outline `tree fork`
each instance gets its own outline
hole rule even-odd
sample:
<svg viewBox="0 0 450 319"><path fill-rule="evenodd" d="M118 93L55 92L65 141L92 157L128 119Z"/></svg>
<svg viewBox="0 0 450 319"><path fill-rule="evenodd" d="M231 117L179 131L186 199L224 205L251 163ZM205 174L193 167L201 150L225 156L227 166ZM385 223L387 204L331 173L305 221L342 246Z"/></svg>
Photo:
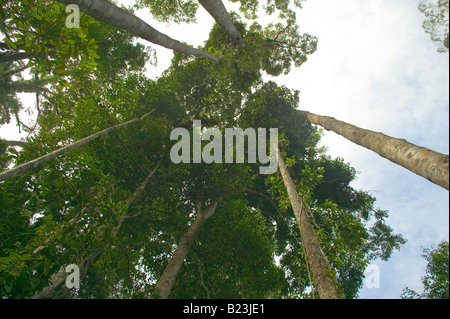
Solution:
<svg viewBox="0 0 450 319"><path fill-rule="evenodd" d="M342 299L342 296L337 285L334 281L331 267L326 257L321 248L316 234L310 221L307 210L306 210L302 199L297 192L295 185L288 171L284 160L279 149L277 151L277 156L279 167L285 186L287 190L291 205L299 227L302 242L307 261L313 277L315 286L321 299Z"/></svg>
<svg viewBox="0 0 450 319"><path fill-rule="evenodd" d="M71 150L75 149L111 132L134 123L142 121L145 117L151 114L155 110L152 110L141 117L129 121L124 123L113 126L99 132L93 134L76 142L70 144L66 146L52 152L48 154L15 167L4 172L0 173L0 182L18 175L39 165L49 161L57 157L66 153Z"/></svg>
<svg viewBox="0 0 450 319"><path fill-rule="evenodd" d="M74 4L78 6L82 12L83 12L102 22L127 31L135 35L152 43L159 45L177 52L193 55L202 56L214 61L218 62L219 58L206 51L194 48L180 42L158 31L136 16L106 0L54 0L67 5Z"/></svg>
<svg viewBox="0 0 450 319"><path fill-rule="evenodd" d="M328 131L332 131L361 146L369 149L375 152L381 156L411 171L448 190L449 190L449 156L423 147L417 146L405 140L392 137L379 132L376 132L361 128L336 119L332 117L318 115L305 111L298 110L298 114L312 123L321 126Z"/></svg>
<svg viewBox="0 0 450 319"><path fill-rule="evenodd" d="M219 26L221 26L224 31L241 47L246 47L244 42L241 34L237 28L233 23L226 9L221 0L198 0L203 7L215 20Z"/></svg>

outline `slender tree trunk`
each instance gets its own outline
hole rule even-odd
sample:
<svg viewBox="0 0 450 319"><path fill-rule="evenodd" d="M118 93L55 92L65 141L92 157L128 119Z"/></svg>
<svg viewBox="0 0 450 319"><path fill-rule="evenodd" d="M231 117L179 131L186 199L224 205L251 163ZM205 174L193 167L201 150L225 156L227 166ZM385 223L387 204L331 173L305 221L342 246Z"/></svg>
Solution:
<svg viewBox="0 0 450 319"><path fill-rule="evenodd" d="M301 198L297 192L295 185L287 169L283 158L279 149L278 148L277 155L278 163L283 180L299 227L303 246L307 261L313 277L315 286L321 299L341 299L342 296L331 274L331 267L326 257L321 248L316 234L309 219L308 213L304 206Z"/></svg>
<svg viewBox="0 0 450 319"><path fill-rule="evenodd" d="M176 278L190 248L200 232L202 227L208 218L213 215L218 204L218 200L214 200L207 208L203 210L200 205L199 205L196 219L190 227L186 234L182 237L169 263L165 269L156 286L152 299L158 299L156 298L166 299L170 293Z"/></svg>
<svg viewBox="0 0 450 319"><path fill-rule="evenodd" d="M332 131L359 145L369 149L397 164L419 175L444 188L449 190L449 156L430 150L426 148L417 146L404 140L388 136L382 133L370 131L338 120L332 117L318 115L305 111L297 111L300 115L308 120L312 123L321 126L327 130Z"/></svg>
<svg viewBox="0 0 450 319"><path fill-rule="evenodd" d="M56 273L51 276L50 281L50 285L34 295L33 295L32 299L60 299L65 297L71 290L65 285L67 275L63 266ZM121 217L117 225L111 230L111 238L102 249L93 249L87 256L76 262L76 264L80 270L80 280L85 276L90 268L101 256L109 247L111 244L112 239L116 237L124 221L128 218L132 218L132 216L126 215ZM126 202L126 207L129 208L131 204L139 198L150 180L156 172L161 162L161 160L139 186ZM69 228L77 221L78 217L77 217L69 221ZM65 234L68 229L66 226L63 230ZM38 253L43 247L38 247Z"/></svg>
<svg viewBox="0 0 450 319"><path fill-rule="evenodd" d="M240 47L244 47L245 45L241 34L232 21L226 9L221 0L198 0L207 12L214 18L218 25L222 27L222 28Z"/></svg>
<svg viewBox="0 0 450 319"><path fill-rule="evenodd" d="M50 281L50 285L44 288L44 289L32 296L32 299L62 299L70 292L71 288L68 288L66 284L66 279L68 274L65 272L65 268L63 265L56 273L51 276ZM90 268L98 259L107 247L104 248L91 253L80 261L77 262L77 266L79 267L80 271L80 279L84 277Z"/></svg>
<svg viewBox="0 0 450 319"><path fill-rule="evenodd" d="M4 172L0 173L0 181L2 181L13 177L26 171L36 167L41 164L49 161L61 155L66 153L71 150L75 149L113 131L129 125L134 123L142 121L146 116L150 115L153 111L144 114L141 118L137 118L124 123L113 126L99 132L93 134L89 136L78 141L61 148L41 157L15 167L11 169Z"/></svg>
<svg viewBox="0 0 450 319"><path fill-rule="evenodd" d="M81 11L89 15L102 22L118 28L123 29L150 42L157 44L174 51L191 55L203 56L216 62L219 61L217 57L205 51L191 47L171 38L155 29L139 18L123 9L106 0L55 0L67 5L72 4L78 5Z"/></svg>

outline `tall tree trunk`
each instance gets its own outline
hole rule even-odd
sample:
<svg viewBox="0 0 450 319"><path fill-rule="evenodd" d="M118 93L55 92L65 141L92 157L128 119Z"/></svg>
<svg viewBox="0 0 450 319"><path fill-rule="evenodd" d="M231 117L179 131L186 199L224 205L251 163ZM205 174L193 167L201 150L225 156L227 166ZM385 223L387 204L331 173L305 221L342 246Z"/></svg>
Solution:
<svg viewBox="0 0 450 319"><path fill-rule="evenodd" d="M50 281L50 285L46 287L39 292L33 295L32 299L60 299L65 297L71 290L65 285L67 275L65 272L65 268L61 267L56 273L51 276ZM85 276L90 268L101 256L109 247L111 245L112 239L116 237L122 225L125 220L132 217L127 214L121 217L117 225L111 230L111 238L102 248L93 250L85 257L80 260L76 261L76 265L80 268L80 280ZM155 167L147 176L135 191L128 199L125 204L127 208L142 195L145 188L150 180L156 172L161 162L160 160ZM79 216L69 221L69 226L64 228L63 227L62 234L67 233L69 227L70 227L76 222ZM38 247L38 253L43 247Z"/></svg>
<svg viewBox="0 0 450 319"><path fill-rule="evenodd" d="M165 269L156 286L154 294L151 299L161 298L162 299L166 299L170 293L176 278L190 248L194 242L207 219L213 215L218 204L218 200L215 200L203 210L199 204L197 211L197 217L185 235L181 239L169 263Z"/></svg>
<svg viewBox="0 0 450 319"><path fill-rule="evenodd" d="M280 170L297 222L299 227L303 246L307 261L313 277L315 286L321 299L341 299L342 296L331 274L331 267L326 257L321 248L316 234L309 219L308 213L299 194L297 193L295 185L287 169L283 158L279 149L277 151L277 157Z"/></svg>
<svg viewBox="0 0 450 319"><path fill-rule="evenodd" d="M49 161L69 151L77 148L113 131L129 125L134 123L142 121L146 116L150 115L154 111L152 110L141 117L129 121L124 123L113 126L99 132L93 134L76 142L70 144L41 157L25 163L8 170L0 173L0 181L2 181L13 177L26 171L36 167L41 164Z"/></svg>
<svg viewBox="0 0 450 319"><path fill-rule="evenodd" d="M449 156L431 150L426 148L417 146L404 140L388 136L382 133L370 131L338 120L332 117L318 115L305 111L297 111L300 115L308 120L312 123L321 126L327 130L332 131L359 145L369 149L397 164L419 175L444 188L449 190Z"/></svg>
<svg viewBox="0 0 450 319"><path fill-rule="evenodd" d="M155 29L139 18L123 9L106 0L55 0L67 5L72 4L78 5L81 11L89 15L102 22L118 28L123 29L150 42L157 44L174 51L191 55L203 56L216 62L219 61L217 57L205 51L191 47L171 38Z"/></svg>
<svg viewBox="0 0 450 319"><path fill-rule="evenodd" d="M198 0L204 8L215 20L218 25L222 27L222 28L232 39L234 41L241 47L246 46L239 31L233 23L226 9L221 0Z"/></svg>

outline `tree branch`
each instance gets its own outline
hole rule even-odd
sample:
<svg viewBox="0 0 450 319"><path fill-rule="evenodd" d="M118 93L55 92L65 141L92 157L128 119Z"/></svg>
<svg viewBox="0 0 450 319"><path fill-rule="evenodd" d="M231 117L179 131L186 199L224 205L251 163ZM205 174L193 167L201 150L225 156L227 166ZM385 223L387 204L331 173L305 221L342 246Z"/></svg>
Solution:
<svg viewBox="0 0 450 319"><path fill-rule="evenodd" d="M31 57L28 53L24 52L15 52L8 54L0 55L0 63L12 62L22 60L31 58Z"/></svg>

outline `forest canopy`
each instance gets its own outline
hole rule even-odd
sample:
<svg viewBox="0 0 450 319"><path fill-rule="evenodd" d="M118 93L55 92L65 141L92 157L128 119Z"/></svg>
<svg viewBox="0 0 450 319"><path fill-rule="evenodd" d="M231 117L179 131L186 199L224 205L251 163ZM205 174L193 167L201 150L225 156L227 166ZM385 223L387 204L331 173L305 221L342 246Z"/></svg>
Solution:
<svg viewBox="0 0 450 319"><path fill-rule="evenodd" d="M386 260L407 241L387 224L388 211L378 207L370 192L352 187L357 171L342 158L332 158L318 145L323 131L298 114L300 92L263 79L266 73L275 77L302 66L317 49L318 38L302 32L296 22L294 8L301 7L302 1L240 1L240 12L229 12L222 21L209 1L136 1L133 7L120 9L110 1L92 1L111 9L111 17L95 17L93 8L80 6L79 28L68 28L65 1L2 0L0 31L0 124L15 122L26 135L23 141L0 140L0 170L4 172L68 146L64 154L38 164L0 183L0 297L9 298L321 298L320 284L311 265L312 258L302 228L305 219L310 223L326 263L326 273L342 298L356 298L363 284L365 268L375 259ZM279 150L302 204L301 217L297 216L285 175L278 170L275 174L259 174L259 164L248 161L248 149L243 163L174 163L169 156L175 142L169 137L175 128L184 128L191 138L195 138L194 119L224 135L227 128L277 128ZM143 44L135 38L162 39L152 27L136 20L135 10L147 10L155 20L176 23L195 22L196 11L201 4L217 20L202 47L193 48L176 38ZM154 45L169 47L174 51L173 63L157 79L151 79L146 73L146 65L156 62ZM22 111L30 106L22 104L19 93L34 93L35 125L24 124ZM65 283L66 265L77 265L80 272L80 287L70 290ZM268 14L277 13L279 22L263 26L255 20L261 8ZM80 147L72 144L90 136L95 136ZM104 22L112 17L116 19L111 25Z"/></svg>

